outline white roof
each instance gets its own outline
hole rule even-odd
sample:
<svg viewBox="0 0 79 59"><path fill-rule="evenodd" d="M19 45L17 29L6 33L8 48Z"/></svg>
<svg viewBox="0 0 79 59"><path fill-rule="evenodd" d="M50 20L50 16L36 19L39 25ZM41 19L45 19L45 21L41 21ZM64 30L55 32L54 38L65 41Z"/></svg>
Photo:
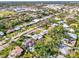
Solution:
<svg viewBox="0 0 79 59"><path fill-rule="evenodd" d="M71 32L75 32L75 30L71 28L65 28L65 30L67 30Z"/></svg>
<svg viewBox="0 0 79 59"><path fill-rule="evenodd" d="M36 35L35 33L32 37L33 39L37 39L38 37L37 33Z"/></svg>
<svg viewBox="0 0 79 59"><path fill-rule="evenodd" d="M37 22L39 21L39 19L35 19L32 21Z"/></svg>
<svg viewBox="0 0 79 59"><path fill-rule="evenodd" d="M69 48L67 47L63 47L65 48L59 48L59 50L62 54L67 55L69 52Z"/></svg>
<svg viewBox="0 0 79 59"><path fill-rule="evenodd" d="M41 39L42 37L43 36L39 34L35 34L31 37L34 39Z"/></svg>
<svg viewBox="0 0 79 59"><path fill-rule="evenodd" d="M67 24L63 24L64 29L65 28L69 27Z"/></svg>
<svg viewBox="0 0 79 59"><path fill-rule="evenodd" d="M3 36L4 34L4 32L0 32L0 35Z"/></svg>
<svg viewBox="0 0 79 59"><path fill-rule="evenodd" d="M28 48L30 52L31 52L35 51L34 47L30 47Z"/></svg>
<svg viewBox="0 0 79 59"><path fill-rule="evenodd" d="M55 20L62 20L60 18L56 17L55 16Z"/></svg>
<svg viewBox="0 0 79 59"><path fill-rule="evenodd" d="M43 32L44 34L48 34L48 30L44 30Z"/></svg>
<svg viewBox="0 0 79 59"><path fill-rule="evenodd" d="M50 25L52 26L57 26L59 24L54 24L56 23L52 24Z"/></svg>
<svg viewBox="0 0 79 59"><path fill-rule="evenodd" d="M61 24L62 23L63 25L64 21L60 21L57 23Z"/></svg>
<svg viewBox="0 0 79 59"><path fill-rule="evenodd" d="M57 58L66 58L62 55L58 55Z"/></svg>
<svg viewBox="0 0 79 59"><path fill-rule="evenodd" d="M77 35L76 34L68 33L67 33L69 36L75 39L77 39Z"/></svg>
<svg viewBox="0 0 79 59"><path fill-rule="evenodd" d="M18 30L22 28L19 26L16 26L14 29L14 30Z"/></svg>

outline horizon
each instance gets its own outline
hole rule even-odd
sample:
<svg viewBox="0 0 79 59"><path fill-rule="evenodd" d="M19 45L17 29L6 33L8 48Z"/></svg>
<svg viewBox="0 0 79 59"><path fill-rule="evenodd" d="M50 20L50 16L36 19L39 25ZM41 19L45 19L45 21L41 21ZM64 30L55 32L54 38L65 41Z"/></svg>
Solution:
<svg viewBox="0 0 79 59"><path fill-rule="evenodd" d="M62 3L66 2L64 3L69 2L74 3L78 3L79 1L2 1L0 0L0 4L1 3L5 2L3 3L10 2L27 2L25 3L30 2L28 3L33 2L37 3L35 2L39 3L43 2L42 3L48 2L46 3L51 2L51 3L54 2L62 2Z"/></svg>

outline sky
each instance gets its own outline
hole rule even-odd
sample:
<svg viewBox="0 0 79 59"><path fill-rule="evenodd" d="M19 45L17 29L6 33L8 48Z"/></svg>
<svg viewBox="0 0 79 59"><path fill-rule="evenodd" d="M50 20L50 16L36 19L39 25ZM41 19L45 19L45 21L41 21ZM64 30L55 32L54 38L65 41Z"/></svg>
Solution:
<svg viewBox="0 0 79 59"><path fill-rule="evenodd" d="M1 1L79 1L79 0L0 0Z"/></svg>

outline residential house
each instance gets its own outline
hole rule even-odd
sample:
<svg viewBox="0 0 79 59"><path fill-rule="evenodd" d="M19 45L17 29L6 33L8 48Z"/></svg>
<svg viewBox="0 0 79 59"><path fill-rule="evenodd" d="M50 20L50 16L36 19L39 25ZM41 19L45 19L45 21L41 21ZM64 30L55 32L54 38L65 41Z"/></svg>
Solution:
<svg viewBox="0 0 79 59"><path fill-rule="evenodd" d="M21 55L21 54L23 51L23 49L18 46L16 46L10 53L8 57L10 58L14 58L20 55Z"/></svg>

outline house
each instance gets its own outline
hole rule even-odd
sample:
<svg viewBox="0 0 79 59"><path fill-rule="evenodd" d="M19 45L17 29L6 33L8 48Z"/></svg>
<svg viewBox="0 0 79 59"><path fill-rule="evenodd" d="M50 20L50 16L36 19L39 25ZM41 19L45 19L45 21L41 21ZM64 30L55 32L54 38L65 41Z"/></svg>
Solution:
<svg viewBox="0 0 79 59"><path fill-rule="evenodd" d="M15 58L17 56L21 55L21 54L23 51L23 49L18 46L16 46L10 53L8 57L11 58Z"/></svg>
<svg viewBox="0 0 79 59"><path fill-rule="evenodd" d="M69 46L73 47L75 45L76 41L74 40L64 38L63 41L63 43Z"/></svg>
<svg viewBox="0 0 79 59"><path fill-rule="evenodd" d="M41 20L37 19L34 19L33 21L37 23L37 22Z"/></svg>
<svg viewBox="0 0 79 59"><path fill-rule="evenodd" d="M30 39L26 40L25 39L24 46L27 47L32 47L34 45L34 41Z"/></svg>
<svg viewBox="0 0 79 59"><path fill-rule="evenodd" d="M48 34L48 30L44 30L43 33L44 34Z"/></svg>
<svg viewBox="0 0 79 59"><path fill-rule="evenodd" d="M70 53L69 51L71 48L67 46L63 46L65 47L59 48L59 51L64 55L66 55Z"/></svg>
<svg viewBox="0 0 79 59"><path fill-rule="evenodd" d="M34 47L28 47L28 49L30 52L34 52L35 51Z"/></svg>
<svg viewBox="0 0 79 59"><path fill-rule="evenodd" d="M54 24L56 23L52 24L50 25L52 26L57 26L59 24Z"/></svg>
<svg viewBox="0 0 79 59"><path fill-rule="evenodd" d="M36 34L35 34L31 37L36 40L38 39L38 35Z"/></svg>
<svg viewBox="0 0 79 59"><path fill-rule="evenodd" d="M37 40L42 39L42 35L40 34L35 34L31 37L36 40L39 39Z"/></svg>
<svg viewBox="0 0 79 59"><path fill-rule="evenodd" d="M63 24L64 29L65 28L66 28L70 27L66 24Z"/></svg>
<svg viewBox="0 0 79 59"><path fill-rule="evenodd" d="M9 29L5 32L8 33L14 32L14 29Z"/></svg>
<svg viewBox="0 0 79 59"><path fill-rule="evenodd" d="M48 34L48 30L44 30L44 31L39 34L42 35Z"/></svg>
<svg viewBox="0 0 79 59"><path fill-rule="evenodd" d="M58 24L64 24L66 22L62 21L59 21Z"/></svg>
<svg viewBox="0 0 79 59"><path fill-rule="evenodd" d="M66 38L62 39L65 41L69 41L70 40Z"/></svg>
<svg viewBox="0 0 79 59"><path fill-rule="evenodd" d="M21 26L17 26L13 29L16 30L20 30L21 28Z"/></svg>
<svg viewBox="0 0 79 59"><path fill-rule="evenodd" d="M4 32L0 32L0 36L3 36L4 34Z"/></svg>
<svg viewBox="0 0 79 59"><path fill-rule="evenodd" d="M42 39L43 35L48 34L48 30L45 30L39 34L35 34L31 37L36 40L39 39L37 40Z"/></svg>
<svg viewBox="0 0 79 59"><path fill-rule="evenodd" d="M58 55L57 58L65 58L64 55Z"/></svg>
<svg viewBox="0 0 79 59"><path fill-rule="evenodd" d="M38 40L42 39L43 36L39 34L38 35L38 39L37 37Z"/></svg>
<svg viewBox="0 0 79 59"><path fill-rule="evenodd" d="M77 39L77 35L76 34L68 33L67 33L71 38L76 39Z"/></svg>
<svg viewBox="0 0 79 59"><path fill-rule="evenodd" d="M62 20L60 18L56 17L55 16L55 20Z"/></svg>
<svg viewBox="0 0 79 59"><path fill-rule="evenodd" d="M65 30L68 30L70 32L75 32L75 30L71 28L65 28Z"/></svg>

